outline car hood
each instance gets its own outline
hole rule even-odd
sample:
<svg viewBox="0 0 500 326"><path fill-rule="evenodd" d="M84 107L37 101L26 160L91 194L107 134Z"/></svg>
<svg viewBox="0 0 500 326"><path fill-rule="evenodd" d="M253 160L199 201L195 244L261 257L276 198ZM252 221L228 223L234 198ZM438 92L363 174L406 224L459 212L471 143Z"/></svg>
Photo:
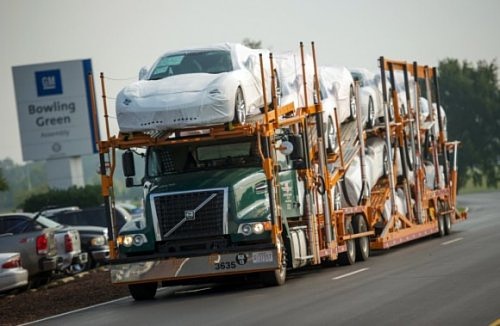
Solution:
<svg viewBox="0 0 500 326"><path fill-rule="evenodd" d="M140 80L126 87L122 90L122 94L127 97L149 97L159 95L165 95L186 92L199 92L205 90L209 85L228 74L226 73L215 74L201 73L196 73L192 74L186 74L173 76L157 80Z"/></svg>
<svg viewBox="0 0 500 326"><path fill-rule="evenodd" d="M72 226L79 231L81 235L88 234L101 234L99 235L107 234L107 228L98 226Z"/></svg>

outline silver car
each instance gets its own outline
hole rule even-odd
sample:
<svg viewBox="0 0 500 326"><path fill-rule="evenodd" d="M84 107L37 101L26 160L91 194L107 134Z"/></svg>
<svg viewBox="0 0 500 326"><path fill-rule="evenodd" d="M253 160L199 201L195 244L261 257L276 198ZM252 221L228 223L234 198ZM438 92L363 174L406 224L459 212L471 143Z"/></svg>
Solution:
<svg viewBox="0 0 500 326"><path fill-rule="evenodd" d="M8 291L19 288L26 287L28 284L28 271L22 267L21 261L21 257L20 253L11 253L0 253L0 292Z"/></svg>
<svg viewBox="0 0 500 326"><path fill-rule="evenodd" d="M12 221L16 221L21 225L31 225L33 222L35 227L47 228L55 230L55 237L57 256L57 266L56 270L60 272L64 272L68 274L73 274L80 271L79 266L87 262L87 254L81 252L81 245L79 232L75 228L64 226L47 218L44 216L39 214L23 213L16 213L12 214L7 214L3 215L4 218L8 217Z"/></svg>
<svg viewBox="0 0 500 326"><path fill-rule="evenodd" d="M28 270L30 280L45 280L51 276L55 270L57 265L57 255L55 237L55 230L51 228L45 228L31 219L27 220L12 214L4 214L0 216L0 247L3 252L20 252L23 267Z"/></svg>

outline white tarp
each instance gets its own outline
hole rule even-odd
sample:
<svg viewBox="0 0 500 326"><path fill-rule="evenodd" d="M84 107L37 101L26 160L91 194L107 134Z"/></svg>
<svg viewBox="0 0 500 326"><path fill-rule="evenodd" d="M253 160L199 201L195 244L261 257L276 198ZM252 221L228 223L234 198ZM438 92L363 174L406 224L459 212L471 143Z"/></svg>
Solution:
<svg viewBox="0 0 500 326"><path fill-rule="evenodd" d="M407 216L408 211L405 198L404 193L402 189L397 189L395 193L395 201L396 211L402 215ZM392 199L388 198L385 203L384 208L382 215L385 220L388 221L392 211L391 206L391 200Z"/></svg>
<svg viewBox="0 0 500 326"><path fill-rule="evenodd" d="M159 58L143 79L135 82L121 90L117 96L116 104L117 118L119 127L121 132L139 131L162 130L204 125L224 123L233 120L236 94L238 87L242 89L247 110L247 114L256 114L263 105L262 87L259 54L263 54L266 82L270 85L269 51L261 49L256 50L248 48L240 44L225 43L207 47L186 49L178 51L169 52ZM200 53L210 53L201 57ZM270 92L267 98L271 101Z"/></svg>
<svg viewBox="0 0 500 326"><path fill-rule="evenodd" d="M281 88L281 104L295 103L294 104L296 108L305 107L305 93L307 94L307 105L314 105L314 64L312 56L308 54L304 54L304 67L306 80L307 92L305 92L303 87L304 81L301 55L297 52L287 52L283 53L274 54L274 61L278 72L278 76Z"/></svg>
<svg viewBox="0 0 500 326"><path fill-rule="evenodd" d="M384 153L385 143L382 139L374 137L375 138L369 138L366 143L366 154L365 156L367 191L371 191L377 182L384 174ZM342 191L341 201L343 207L348 207L352 205L357 205L362 194L363 188L361 172L361 161L359 156L356 156L351 163L344 177L343 181L344 185Z"/></svg>
<svg viewBox="0 0 500 326"><path fill-rule="evenodd" d="M346 207L357 206L362 193L362 185L361 167L360 160L358 156L356 156L351 163L349 167L344 176L341 187L341 201L342 207Z"/></svg>

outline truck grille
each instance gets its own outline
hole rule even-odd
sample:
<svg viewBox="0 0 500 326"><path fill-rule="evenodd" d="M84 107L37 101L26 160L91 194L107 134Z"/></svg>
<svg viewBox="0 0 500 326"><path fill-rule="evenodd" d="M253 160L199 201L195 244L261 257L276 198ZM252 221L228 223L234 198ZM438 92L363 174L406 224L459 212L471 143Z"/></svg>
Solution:
<svg viewBox="0 0 500 326"><path fill-rule="evenodd" d="M153 195L154 207L158 221L159 231L163 240L173 240L215 236L227 234L227 191L224 189L205 189L207 190L184 192L169 193Z"/></svg>

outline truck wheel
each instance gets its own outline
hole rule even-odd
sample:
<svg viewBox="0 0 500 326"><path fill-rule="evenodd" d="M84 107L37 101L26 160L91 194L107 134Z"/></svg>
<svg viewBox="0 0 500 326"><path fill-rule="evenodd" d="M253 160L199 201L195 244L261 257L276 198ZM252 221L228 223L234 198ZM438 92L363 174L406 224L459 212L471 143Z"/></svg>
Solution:
<svg viewBox="0 0 500 326"><path fill-rule="evenodd" d="M452 229L451 221L451 217L449 213L448 213L444 215L440 215L443 217L443 221L444 235L448 235L451 234L451 227ZM449 210L449 206L447 202L443 200L439 200L438 205L439 210L440 212Z"/></svg>
<svg viewBox="0 0 500 326"><path fill-rule="evenodd" d="M450 235L452 227L450 214L446 214L445 216L444 214L444 225L445 235Z"/></svg>
<svg viewBox="0 0 500 326"><path fill-rule="evenodd" d="M130 284L128 285L129 291L131 295L136 301L151 300L155 297L157 289L157 282L152 282L150 283L134 284Z"/></svg>
<svg viewBox="0 0 500 326"><path fill-rule="evenodd" d="M279 268L273 271L267 272L263 272L261 275L262 283L266 286L279 286L284 284L286 280L287 264L287 255L286 248L280 236L279 238L277 246L279 249L278 256L281 256L281 263Z"/></svg>
<svg viewBox="0 0 500 326"><path fill-rule="evenodd" d="M343 266L352 265L355 263L356 259L356 245L354 239L346 240L347 250L348 251L340 253L338 258L339 262L339 264ZM353 231L352 222L349 222L346 226L346 233L349 234L353 234Z"/></svg>
<svg viewBox="0 0 500 326"><path fill-rule="evenodd" d="M234 118L233 120L235 123L244 124L246 120L246 105L242 90L238 86L235 97L235 107Z"/></svg>
<svg viewBox="0 0 500 326"><path fill-rule="evenodd" d="M438 236L441 237L445 236L445 225L444 216L442 215L438 215Z"/></svg>
<svg viewBox="0 0 500 326"><path fill-rule="evenodd" d="M356 248L356 261L364 261L368 259L370 250L369 239L366 235L365 237L359 238L355 240ZM355 234L366 232L368 231L367 223L362 215L356 215L354 218L354 222L353 226Z"/></svg>

